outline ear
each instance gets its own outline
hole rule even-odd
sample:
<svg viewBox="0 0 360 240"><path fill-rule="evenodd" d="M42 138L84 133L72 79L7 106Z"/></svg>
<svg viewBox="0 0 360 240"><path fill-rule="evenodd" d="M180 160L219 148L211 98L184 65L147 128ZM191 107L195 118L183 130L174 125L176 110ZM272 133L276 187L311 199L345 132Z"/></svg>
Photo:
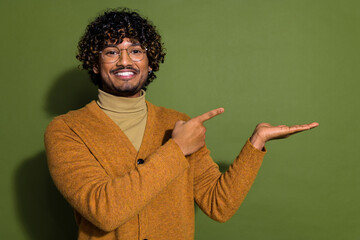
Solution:
<svg viewBox="0 0 360 240"><path fill-rule="evenodd" d="M93 72L96 74L99 74L99 70L97 65L96 67L94 64L93 68Z"/></svg>
<svg viewBox="0 0 360 240"><path fill-rule="evenodd" d="M152 69L149 65L148 70L149 73L150 71L151 73Z"/></svg>

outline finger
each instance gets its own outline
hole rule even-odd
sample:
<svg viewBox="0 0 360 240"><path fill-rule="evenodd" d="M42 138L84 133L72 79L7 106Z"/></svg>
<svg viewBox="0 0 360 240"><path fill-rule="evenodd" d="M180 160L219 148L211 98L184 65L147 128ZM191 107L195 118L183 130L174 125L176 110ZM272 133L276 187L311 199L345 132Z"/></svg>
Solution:
<svg viewBox="0 0 360 240"><path fill-rule="evenodd" d="M298 125L298 127L303 128L305 128L305 130L308 129L314 128L320 125L318 124L320 123L314 122L309 124Z"/></svg>
<svg viewBox="0 0 360 240"><path fill-rule="evenodd" d="M190 120L196 120L202 123L220 114L224 112L224 108L219 108L215 109L203 114L192 119Z"/></svg>
<svg viewBox="0 0 360 240"><path fill-rule="evenodd" d="M272 127L272 125L268 123L260 123L259 124L258 123L256 127L258 128L263 127Z"/></svg>
<svg viewBox="0 0 360 240"><path fill-rule="evenodd" d="M291 134L307 130L311 129L318 126L319 124L316 122L309 124L297 125L291 126L288 128L289 134Z"/></svg>
<svg viewBox="0 0 360 240"><path fill-rule="evenodd" d="M181 125L185 124L186 122L182 120L180 120L175 123L175 127Z"/></svg>
<svg viewBox="0 0 360 240"><path fill-rule="evenodd" d="M314 122L309 124L308 124L310 128L313 128L319 126L319 123L318 122Z"/></svg>

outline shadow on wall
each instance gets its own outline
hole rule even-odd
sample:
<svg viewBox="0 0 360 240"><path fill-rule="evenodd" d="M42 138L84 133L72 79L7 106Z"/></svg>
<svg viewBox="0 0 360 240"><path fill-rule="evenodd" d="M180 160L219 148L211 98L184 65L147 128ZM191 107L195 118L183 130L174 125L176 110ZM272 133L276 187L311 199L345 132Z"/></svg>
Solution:
<svg viewBox="0 0 360 240"><path fill-rule="evenodd" d="M225 173L228 169L230 165L229 163L221 162L219 164L218 162L219 169L221 173Z"/></svg>
<svg viewBox="0 0 360 240"><path fill-rule="evenodd" d="M43 151L22 161L22 165L18 168L15 177L16 197L18 213L21 222L28 235L28 239L37 240L51 240L77 239L77 228L72 209L58 191L53 183L48 170L45 151ZM56 116L82 107L97 97L97 90L96 86L92 84L87 73L78 69L76 67L67 71L56 79L49 91L44 102L44 110L51 116Z"/></svg>
<svg viewBox="0 0 360 240"><path fill-rule="evenodd" d="M51 180L46 161L46 156L44 150L34 156L26 159L18 169L15 176L16 191L17 207L21 222L28 235L28 239L37 240L47 240L51 239L55 240L72 239L76 239L77 235L77 227L74 219L74 215L72 209L58 191Z"/></svg>
<svg viewBox="0 0 360 240"><path fill-rule="evenodd" d="M76 68L73 68L63 74L58 78L56 80L54 84L49 91L46 97L45 104L45 111L51 116L55 116L69 112L67 111L78 109L84 106L92 100L97 99L97 87L92 83L88 74L84 71L82 71Z"/></svg>

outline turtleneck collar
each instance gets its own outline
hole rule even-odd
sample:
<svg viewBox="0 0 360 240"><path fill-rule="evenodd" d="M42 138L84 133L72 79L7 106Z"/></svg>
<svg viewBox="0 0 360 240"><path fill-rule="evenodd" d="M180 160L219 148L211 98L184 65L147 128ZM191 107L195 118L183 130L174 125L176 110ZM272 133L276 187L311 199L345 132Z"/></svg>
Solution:
<svg viewBox="0 0 360 240"><path fill-rule="evenodd" d="M147 108L145 100L145 95L146 95L144 90L141 90L141 96L139 97L131 98L115 96L98 89L98 98L97 105L104 110L109 111L114 113L127 114L136 113L140 113L144 111L147 111Z"/></svg>

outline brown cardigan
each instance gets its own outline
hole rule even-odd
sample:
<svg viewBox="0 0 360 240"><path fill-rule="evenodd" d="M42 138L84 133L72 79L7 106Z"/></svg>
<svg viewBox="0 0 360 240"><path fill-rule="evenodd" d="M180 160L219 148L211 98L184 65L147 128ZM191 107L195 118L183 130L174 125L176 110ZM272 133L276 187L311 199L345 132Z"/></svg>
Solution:
<svg viewBox="0 0 360 240"><path fill-rule="evenodd" d="M225 174L221 174L209 154L209 150L205 147L188 157L184 156L178 146L171 138L171 132L176 121L190 119L185 114L153 105L147 101L148 117L141 149L137 152L127 137L113 121L93 101L83 108L55 118L49 125L45 134L45 143L50 173L58 189L74 209L79 227L78 239L103 239L132 240L145 239L152 240L173 239L185 240L194 238L194 201L212 219L223 222L229 219L237 210L250 188L260 167L265 152L255 149L248 140L241 152ZM138 159L145 160L142 165Z"/></svg>

